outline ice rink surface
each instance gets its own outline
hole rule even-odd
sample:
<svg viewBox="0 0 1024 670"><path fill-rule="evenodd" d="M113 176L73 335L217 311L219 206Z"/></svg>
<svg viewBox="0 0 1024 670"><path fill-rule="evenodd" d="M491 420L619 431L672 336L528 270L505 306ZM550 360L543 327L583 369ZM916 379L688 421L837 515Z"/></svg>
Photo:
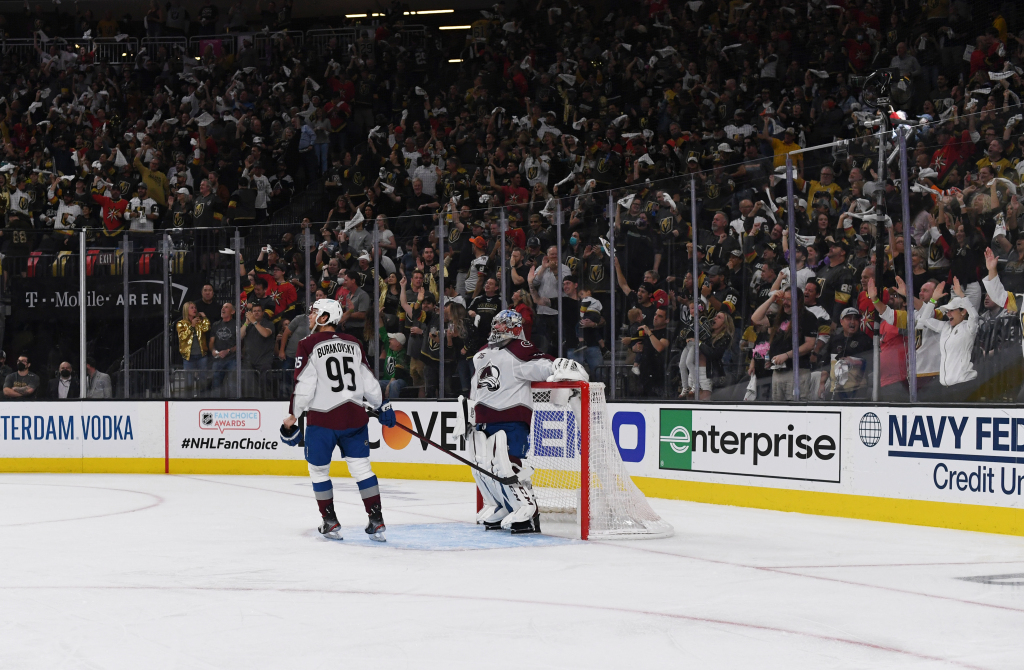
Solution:
<svg viewBox="0 0 1024 670"><path fill-rule="evenodd" d="M315 531L318 515L308 479L292 477L0 474L0 668L414 668L828 668L1024 668L1024 538L660 500L650 502L677 530L671 539L622 542L583 542L566 538L569 528L550 525L551 535L514 538L473 526L473 484L380 480L389 543L370 543L362 531L366 518L352 479L335 479L335 502L346 533L344 542L324 541Z"/></svg>

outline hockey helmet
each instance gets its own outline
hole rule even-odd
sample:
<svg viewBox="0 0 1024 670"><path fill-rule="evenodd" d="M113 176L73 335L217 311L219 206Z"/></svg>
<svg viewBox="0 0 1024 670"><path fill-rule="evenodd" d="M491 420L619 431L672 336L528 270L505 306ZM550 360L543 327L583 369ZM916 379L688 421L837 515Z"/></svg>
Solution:
<svg viewBox="0 0 1024 670"><path fill-rule="evenodd" d="M516 339L525 340L522 316L515 310L506 309L498 313L494 318L491 325L491 331L488 340L489 344L497 344L512 339Z"/></svg>
<svg viewBox="0 0 1024 670"><path fill-rule="evenodd" d="M314 302L310 310L310 314L316 313L315 326L334 325L339 324L342 316L342 309L340 304L336 300L328 299L319 299ZM320 316L327 315L327 322L320 322Z"/></svg>

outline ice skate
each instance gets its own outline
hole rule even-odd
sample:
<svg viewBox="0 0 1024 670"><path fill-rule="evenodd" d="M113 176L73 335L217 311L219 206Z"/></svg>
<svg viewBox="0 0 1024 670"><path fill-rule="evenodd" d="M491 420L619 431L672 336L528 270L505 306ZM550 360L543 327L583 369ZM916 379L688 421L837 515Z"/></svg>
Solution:
<svg viewBox="0 0 1024 670"><path fill-rule="evenodd" d="M365 531L371 540L382 542L386 541L385 533L386 527L384 523L380 505L376 505L371 508L369 515L369 521Z"/></svg>
<svg viewBox="0 0 1024 670"><path fill-rule="evenodd" d="M510 523L511 535L539 533L541 532L540 523L540 513L536 512L531 519L524 521Z"/></svg>
<svg viewBox="0 0 1024 670"><path fill-rule="evenodd" d="M495 506L491 508L491 514L486 517L478 517L478 523L483 523L485 530L500 530L502 520L508 515L508 511L503 506Z"/></svg>
<svg viewBox="0 0 1024 670"><path fill-rule="evenodd" d="M321 524L318 528L319 532L326 538L334 540L342 540L343 538L341 533L340 524L334 512L324 516Z"/></svg>

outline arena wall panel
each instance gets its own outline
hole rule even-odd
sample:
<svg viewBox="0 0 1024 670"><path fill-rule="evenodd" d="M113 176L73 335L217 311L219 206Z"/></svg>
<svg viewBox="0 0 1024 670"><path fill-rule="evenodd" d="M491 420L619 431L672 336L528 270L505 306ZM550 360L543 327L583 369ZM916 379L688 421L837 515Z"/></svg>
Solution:
<svg viewBox="0 0 1024 670"><path fill-rule="evenodd" d="M613 436L630 475L647 496L729 505L1010 534L1024 535L1024 410L1012 407L816 405L802 406L626 403L608 403ZM0 472L131 472L138 473L307 475L303 449L280 444L279 425L288 408L285 402L159 401L71 401L61 402L6 403L0 415ZM368 430L374 469L380 477L471 481L470 469L398 428L384 429L373 419ZM453 433L455 413L452 401L395 401L399 421L464 456L466 447ZM331 474L347 477L345 462L335 462Z"/></svg>

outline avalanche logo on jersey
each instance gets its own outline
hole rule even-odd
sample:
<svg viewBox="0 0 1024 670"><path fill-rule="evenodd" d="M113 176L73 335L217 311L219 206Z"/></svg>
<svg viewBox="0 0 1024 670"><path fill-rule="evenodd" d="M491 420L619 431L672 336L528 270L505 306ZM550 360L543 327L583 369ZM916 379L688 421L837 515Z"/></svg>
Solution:
<svg viewBox="0 0 1024 670"><path fill-rule="evenodd" d="M478 388L486 389L493 392L499 390L501 385L500 380L500 372L499 368L493 365L487 365L480 373L478 384Z"/></svg>

